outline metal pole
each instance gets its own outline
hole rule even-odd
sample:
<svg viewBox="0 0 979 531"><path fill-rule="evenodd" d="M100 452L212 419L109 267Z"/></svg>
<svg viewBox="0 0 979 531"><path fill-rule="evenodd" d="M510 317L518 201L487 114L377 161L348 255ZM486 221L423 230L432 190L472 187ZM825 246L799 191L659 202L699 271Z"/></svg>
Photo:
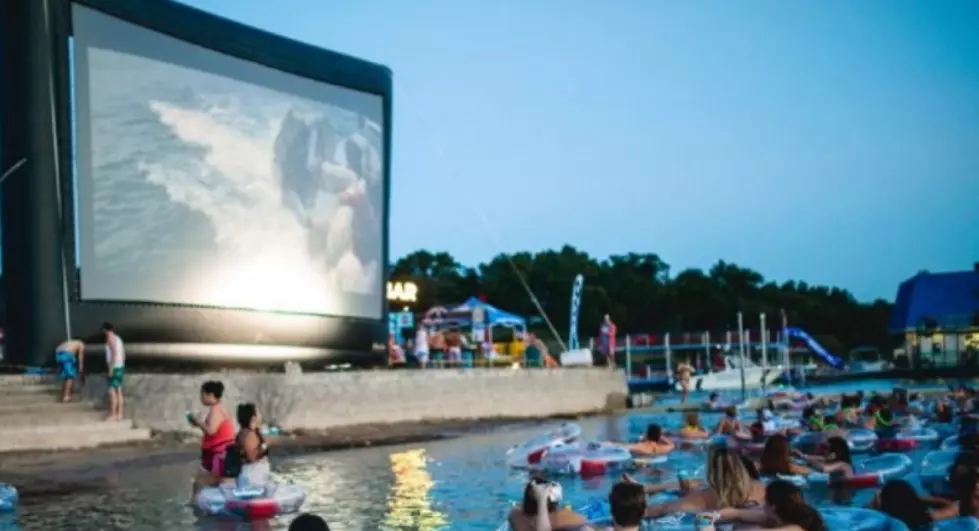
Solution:
<svg viewBox="0 0 979 531"><path fill-rule="evenodd" d="M630 378L632 374L631 346L631 336L627 334L625 337L625 364L626 374L627 378Z"/></svg>
<svg viewBox="0 0 979 531"><path fill-rule="evenodd" d="M665 352L667 381L672 385L673 377L672 360L672 356L670 342L670 335L668 332L664 337Z"/></svg>
<svg viewBox="0 0 979 531"><path fill-rule="evenodd" d="M766 317L765 313L760 313L761 345L761 354L763 373L763 379L762 383L763 395L765 395L767 390L767 377L768 367L767 344L767 338Z"/></svg>
<svg viewBox="0 0 979 531"><path fill-rule="evenodd" d="M702 340L704 344L704 348L706 357L707 372L712 374L713 370L713 365L711 357L710 338L710 332L705 330Z"/></svg>
<svg viewBox="0 0 979 531"><path fill-rule="evenodd" d="M740 367L741 386L742 394L742 401L747 400L745 369L745 348L744 335L743 316L742 312L738 312L737 318L739 333Z"/></svg>

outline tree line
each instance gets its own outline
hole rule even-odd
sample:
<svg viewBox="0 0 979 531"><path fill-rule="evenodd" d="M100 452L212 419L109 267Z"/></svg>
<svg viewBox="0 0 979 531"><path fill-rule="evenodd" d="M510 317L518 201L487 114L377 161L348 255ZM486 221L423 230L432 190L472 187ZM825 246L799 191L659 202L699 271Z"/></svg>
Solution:
<svg viewBox="0 0 979 531"><path fill-rule="evenodd" d="M766 280L759 272L721 260L706 270L691 268L674 273L666 262L654 253L631 253L599 259L568 245L560 249L497 255L487 262L472 266L461 265L450 253L417 250L397 260L389 269L390 280L415 282L419 288L416 310L458 303L472 296L481 296L494 306L529 318L532 327L546 337L550 335L539 314L535 300L563 338L568 336L572 287L576 274L585 276L579 318L579 334L583 339L595 335L605 314L612 316L620 334L735 330L737 311L742 311L746 328L758 329L758 314L766 313L770 329L778 328L782 310L792 325L805 328L830 350L840 354L857 347L870 346L888 350L898 342L887 330L892 305L886 300L862 303L845 289L807 284L803 281L774 282ZM0 323L4 322L5 305L0 304ZM0 275L0 297L4 292L4 279Z"/></svg>
<svg viewBox="0 0 979 531"><path fill-rule="evenodd" d="M595 336L605 313L611 316L621 334L735 330L738 311L743 312L745 328L759 328L759 313L766 313L770 330L779 328L783 310L791 325L805 328L832 351L843 354L853 348L871 346L887 351L897 343L887 328L892 306L887 300L861 303L849 291L835 287L811 285L803 281L774 282L766 280L760 272L721 260L706 270L691 268L674 273L666 262L654 253L631 253L599 259L568 245L558 250L502 254L475 266L464 266L448 253L417 250L397 260L390 268L390 280L415 282L419 287L417 310L460 302L472 296L480 296L496 307L528 317L533 327L545 332L534 298L562 337L568 335L572 285L577 274L584 275L584 286L579 314L579 333L582 338Z"/></svg>

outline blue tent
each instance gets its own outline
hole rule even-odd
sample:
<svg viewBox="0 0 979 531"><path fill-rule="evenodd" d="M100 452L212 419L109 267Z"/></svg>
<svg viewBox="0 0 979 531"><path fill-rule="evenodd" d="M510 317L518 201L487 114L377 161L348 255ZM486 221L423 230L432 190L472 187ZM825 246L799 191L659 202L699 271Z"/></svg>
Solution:
<svg viewBox="0 0 979 531"><path fill-rule="evenodd" d="M463 321L471 326L473 313L481 310L484 314L483 323L491 327L499 326L503 326L526 329L526 319L520 316L502 310L483 301L476 297L471 297L463 303L454 307L449 307L445 320L448 321Z"/></svg>
<svg viewBox="0 0 979 531"><path fill-rule="evenodd" d="M947 330L963 330L976 326L975 321L979 315L979 263L973 271L942 273L921 273L904 282L900 285L890 321L890 328L893 333L916 329L924 325L926 321L932 321L934 326Z"/></svg>

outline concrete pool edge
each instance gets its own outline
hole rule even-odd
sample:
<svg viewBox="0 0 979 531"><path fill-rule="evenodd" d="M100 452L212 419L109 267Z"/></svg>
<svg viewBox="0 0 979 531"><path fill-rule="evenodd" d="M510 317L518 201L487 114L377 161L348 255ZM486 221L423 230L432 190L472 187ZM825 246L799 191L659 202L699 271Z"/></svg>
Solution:
<svg viewBox="0 0 979 531"><path fill-rule="evenodd" d="M225 384L224 402L233 414L238 403L254 402L267 421L288 431L309 430L326 430L358 425L467 419L530 419L625 409L628 390L624 371L601 368L568 369L477 369L450 369L407 371L357 371L334 373L273 374L213 373L190 376L182 374L126 374L126 411L137 427L160 431L191 431L186 420L186 412L200 412L199 391L201 383L217 379ZM100 401L106 396L105 382L93 380L83 390L86 399Z"/></svg>

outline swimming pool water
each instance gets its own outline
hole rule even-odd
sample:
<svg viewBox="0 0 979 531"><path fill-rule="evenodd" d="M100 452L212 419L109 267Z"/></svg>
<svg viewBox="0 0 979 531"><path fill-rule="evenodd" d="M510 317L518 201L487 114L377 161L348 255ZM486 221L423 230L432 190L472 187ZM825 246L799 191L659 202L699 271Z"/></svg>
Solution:
<svg viewBox="0 0 979 531"><path fill-rule="evenodd" d="M945 388L949 385L958 385L960 381L942 380L853 380L833 383L819 383L802 386L798 381L791 386L772 386L767 390L791 389L803 392L811 392L815 394L835 394L846 393L851 394L860 391L867 393L889 393L896 387L901 387L912 391ZM742 396L741 390L726 390L718 392L721 403L739 402ZM687 403L699 404L707 401L712 391L690 391ZM677 393L657 396L657 403L667 405L679 405L681 396ZM758 397L763 394L760 388L746 390L745 397Z"/></svg>
<svg viewBox="0 0 979 531"><path fill-rule="evenodd" d="M509 469L503 464L506 450L541 433L547 427L511 427L488 433L429 443L325 453L287 458L272 458L274 471L282 478L305 485L310 492L304 509L325 516L334 530L344 531L494 531L502 522L512 503L519 499L528 473ZM92 493L48 500L25 500L19 512L19 527L6 527L0 519L0 529L154 530L152 531L286 529L288 517L264 527L197 519L188 506L191 475L196 465L190 461L185 464L134 468L120 467L114 474L115 489L109 492ZM623 415L588 419L580 423L586 440L637 439L651 421L676 429L681 423L680 414L657 415L634 412ZM567 503L578 504L606 496L616 477L583 480L570 478L561 479ZM843 503L862 506L872 497L872 490L854 491L844 496L825 488L813 487L806 490L807 499L817 504ZM681 450L671 457L671 467L704 464L704 452L699 450ZM711 428L720 415L704 414L704 423ZM637 472L637 480L652 482L654 477ZM924 450L911 455L919 462Z"/></svg>

